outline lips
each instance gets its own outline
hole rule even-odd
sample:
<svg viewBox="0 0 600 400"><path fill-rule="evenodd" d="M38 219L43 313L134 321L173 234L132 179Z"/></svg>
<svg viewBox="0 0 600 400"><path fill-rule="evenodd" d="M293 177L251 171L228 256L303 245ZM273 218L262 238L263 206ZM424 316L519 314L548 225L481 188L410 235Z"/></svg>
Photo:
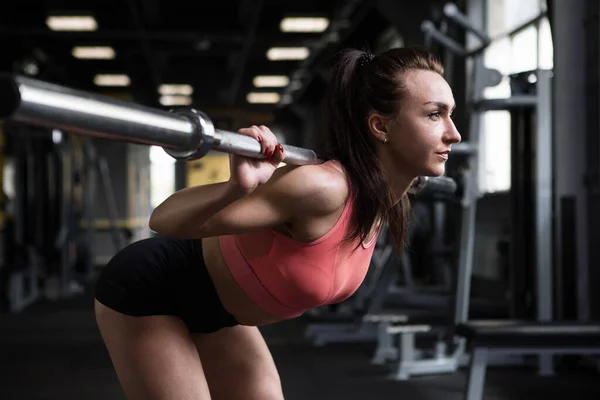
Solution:
<svg viewBox="0 0 600 400"><path fill-rule="evenodd" d="M441 157L440 158L444 160L448 160L449 159L449 155L450 151L443 151L441 152L437 152L436 154Z"/></svg>

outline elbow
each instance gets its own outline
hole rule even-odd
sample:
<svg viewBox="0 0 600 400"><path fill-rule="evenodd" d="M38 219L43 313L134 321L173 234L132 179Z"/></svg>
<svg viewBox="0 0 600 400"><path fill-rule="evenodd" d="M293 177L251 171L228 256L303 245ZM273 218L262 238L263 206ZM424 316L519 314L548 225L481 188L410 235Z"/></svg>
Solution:
<svg viewBox="0 0 600 400"><path fill-rule="evenodd" d="M173 213L168 213L158 206L151 215L149 221L149 228L160 235L174 239L187 239L194 238L190 235L188 221L183 221L179 219L177 215L173 215Z"/></svg>
<svg viewBox="0 0 600 400"><path fill-rule="evenodd" d="M150 230L154 231L155 232L160 233L159 228L160 230L160 225L156 222L156 218L154 217L154 213L153 213L150 218L148 223Z"/></svg>
<svg viewBox="0 0 600 400"><path fill-rule="evenodd" d="M152 213L149 220L149 228L153 231L163 236L169 236L168 228L168 224L166 223L166 219L163 214L160 210L160 207L157 207Z"/></svg>

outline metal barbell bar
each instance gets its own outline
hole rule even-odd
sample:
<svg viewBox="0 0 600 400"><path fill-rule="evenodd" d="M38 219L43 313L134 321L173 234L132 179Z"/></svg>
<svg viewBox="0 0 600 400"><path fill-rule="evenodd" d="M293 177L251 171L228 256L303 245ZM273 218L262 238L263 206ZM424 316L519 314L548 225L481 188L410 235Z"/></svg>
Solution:
<svg viewBox="0 0 600 400"><path fill-rule="evenodd" d="M168 111L156 109L131 102L127 102L18 75L0 74L0 118L6 118L16 121L48 128L59 129L84 136L95 137L131 143L160 146L172 157L182 160L191 160L203 157L211 150L241 155L260 159L266 157L261 152L261 144L249 136L217 129L207 115L191 108ZM283 144L285 155L284 163L295 165L318 164L324 162L314 150ZM424 177L416 180L411 192L416 193L426 185L438 187L440 191L453 193L456 189L456 184L452 179L445 177Z"/></svg>
<svg viewBox="0 0 600 400"><path fill-rule="evenodd" d="M195 159L203 157L210 149L258 158L262 158L260 143L248 136L215 129L210 119L201 112L189 109L169 112L61 86L26 77L25 76L0 76L0 118L5 117L17 121L52 128L60 129L85 136L104 138L124 142L160 146L169 154L178 159ZM296 165L318 163L322 162L314 151L287 145L283 145L286 155L285 162Z"/></svg>

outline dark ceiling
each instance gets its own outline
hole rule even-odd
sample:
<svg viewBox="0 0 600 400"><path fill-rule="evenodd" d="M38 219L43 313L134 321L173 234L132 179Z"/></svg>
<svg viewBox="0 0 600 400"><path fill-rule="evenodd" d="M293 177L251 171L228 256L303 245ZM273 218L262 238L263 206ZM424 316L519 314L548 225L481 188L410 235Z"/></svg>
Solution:
<svg viewBox="0 0 600 400"><path fill-rule="evenodd" d="M435 1L365 0L214 0L207 1L154 0L33 1L24 0L5 4L0 15L0 37L3 53L0 70L23 74L34 64L37 78L71 87L127 99L160 108L158 86L163 83L181 83L193 86L193 106L208 112L271 112L299 102L313 102L320 96L331 56L342 46L372 46L391 29L412 43L420 40L419 22L431 15L430 9ZM255 105L247 103L246 96L249 91L274 91L254 88L252 81L256 75L285 75L293 84L275 90L285 100L275 105ZM45 25L48 15L93 15L99 26L91 32L52 31ZM282 33L279 27L280 19L291 16L325 16L331 21L324 33ZM309 58L302 61L268 61L266 51L274 46L307 46L311 52ZM87 45L114 47L116 55L113 60L82 60L71 56L72 47ZM99 87L94 85L94 76L99 73L127 74L131 81L128 87Z"/></svg>

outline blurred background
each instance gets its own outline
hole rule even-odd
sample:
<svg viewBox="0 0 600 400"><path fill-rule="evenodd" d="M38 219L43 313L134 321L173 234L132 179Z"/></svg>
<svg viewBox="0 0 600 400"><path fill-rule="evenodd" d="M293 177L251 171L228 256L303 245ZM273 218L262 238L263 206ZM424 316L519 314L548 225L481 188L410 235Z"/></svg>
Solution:
<svg viewBox="0 0 600 400"><path fill-rule="evenodd" d="M598 251L599 232L600 136L598 117L600 89L599 0L320 0L231 0L186 2L182 0L24 1L5 3L0 18L0 73L18 75L162 110L191 106L207 114L216 128L233 131L253 124L270 126L282 143L313 149L319 143L320 106L333 57L341 48L352 47L378 52L406 45L423 45L441 58L458 106L453 118L464 140L451 155L446 172L459 186L454 195L427 191L411 197L413 208L409 249L400 258L393 253L388 235L380 237L367 280L355 296L342 304L312 311L302 318L262 329L279 367L287 399L431 398L462 399L467 381L468 352L453 336L454 325L472 319L594 322L600 317ZM7 119L0 120L0 393L1 399L124 399L95 325L92 305L94 280L113 255L128 244L153 235L147 223L153 209L172 193L186 187L228 180L228 154L213 151L197 161L174 160L162 148L73 135L66 129L48 129ZM586 353L540 360L523 356L495 361L486 381L484 399L599 397L597 360ZM406 329L392 334L384 329L389 322Z"/></svg>

